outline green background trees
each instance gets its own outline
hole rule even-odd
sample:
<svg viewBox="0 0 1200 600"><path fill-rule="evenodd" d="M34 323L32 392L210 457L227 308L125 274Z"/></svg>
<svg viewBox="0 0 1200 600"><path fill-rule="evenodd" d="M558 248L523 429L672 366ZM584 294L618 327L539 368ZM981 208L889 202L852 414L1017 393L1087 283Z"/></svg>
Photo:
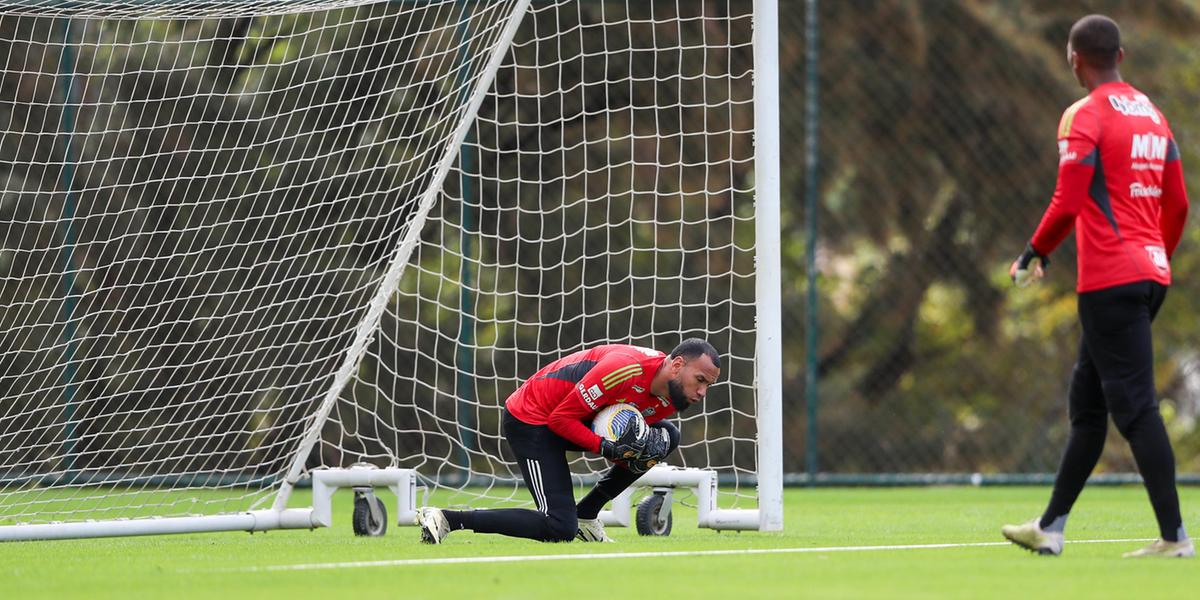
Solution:
<svg viewBox="0 0 1200 600"><path fill-rule="evenodd" d="M450 76L412 85L446 69L456 33L394 3L332 12L252 18L165 20L92 20L76 25L80 95L75 186L80 223L73 246L64 242L57 218L64 210L59 20L0 16L0 53L7 59L0 90L0 240L0 326L4 331L0 392L11 404L60 402L62 379L44 360L63 351L61 264L71 246L81 332L80 415L149 418L181 398L194 399L206 453L283 457L308 400L319 395L357 316L337 307L364 303L414 209L407 199L423 190L439 149L427 132L460 91ZM857 0L821 2L819 269L821 470L832 472L1052 472L1065 431L1064 396L1076 345L1072 244L1058 250L1046 285L1018 292L1006 281L1007 264L1029 237L1054 185L1054 127L1063 108L1081 94L1064 62L1066 29L1082 13L1107 11L1123 25L1128 56L1123 73L1167 111L1188 166L1196 163L1197 50L1186 42L1200 25L1193 3ZM479 201L473 206L478 239L499 239L501 228L520 231L539 246L497 243L469 249L451 230L465 217L447 204L423 236L430 251L420 251L389 315L377 343L416 343L421 352L373 351L347 399L372 408L375 388L418 398L414 414L338 413L336 423L377 441L402 421L450 423L462 391L449 373L426 390L401 375L456 365L460 320L438 306L459 306L461 262L474 264L479 344L511 340L524 353L472 353L480 403L496 403L555 349L623 335L612 323L653 317L629 298L660 295L674 301L692 292L679 283L649 284L654 273L729 275L708 289L707 307L673 311L635 342L666 347L676 329L708 334L724 347L752 348L734 305L753 300L752 224L745 220L753 177L751 135L749 105L719 112L702 105L749 100L749 52L626 53L630 60L578 60L550 66L562 43L528 42L515 48L480 113L497 123L562 121L556 126L520 129L481 123L476 168ZM799 0L780 0L785 471L802 471L805 428L804 274L804 10ZM1183 472L1200 472L1200 352L1197 348L1200 239L1189 227L1174 265L1177 281L1157 325L1158 383ZM752 458L753 422L737 415L753 377L747 364L732 364L716 408L733 434L720 453ZM482 266L537 262L537 253L586 255L593 245L629 248L614 260L590 257L549 278ZM566 178L552 193L502 177L561 178L620 146L635 159L600 177ZM733 166L719 170L681 169L672 189L639 186L654 159L686 164L708 156ZM615 47L652 48L663 31L643 24L607 32ZM712 223L702 237L645 224L655 211ZM556 142L586 145L567 165L539 158L532 150ZM711 33L702 19L671 35L723 35L748 41L748 20ZM722 86L683 87L651 76L672 70L722 80ZM28 424L51 455L62 425L56 415ZM552 11L528 17L517 39L529 40L559 25ZM539 79L569 83L576 93L540 98L521 86ZM578 22L600 28L613 3L582 2ZM1132 463L1114 434L1102 468L1132 472ZM676 10L678 3L637 3L643 18ZM125 461L95 440L95 462ZM552 336L517 324L560 320ZM446 199L468 194L461 179L450 178ZM702 9L747 14L749 1ZM695 136L687 127L699 121L723 133ZM634 215L610 230L603 223L611 214ZM0 438L0 452L18 452L22 442ZM583 295L579 287L610 286L608 295ZM603 143L606 128L636 133ZM628 72L644 83L612 86ZM350 451L378 455L369 441ZM488 319L515 309L516 321ZM515 305L515 296L546 299Z"/></svg>

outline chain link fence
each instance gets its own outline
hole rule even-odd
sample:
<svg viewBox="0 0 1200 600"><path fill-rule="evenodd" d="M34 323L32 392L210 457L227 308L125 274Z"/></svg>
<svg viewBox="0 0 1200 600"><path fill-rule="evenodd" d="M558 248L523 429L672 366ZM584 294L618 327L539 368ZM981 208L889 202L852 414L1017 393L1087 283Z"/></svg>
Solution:
<svg viewBox="0 0 1200 600"><path fill-rule="evenodd" d="M1140 3L1031 0L779 0L782 167L782 219L785 472L876 482L919 474L1035 475L1054 472L1067 432L1065 395L1080 333L1075 313L1073 241L1056 251L1048 279L1039 287L1016 291L1007 280L1007 265L1030 237L1053 189L1056 166L1055 127L1062 110L1083 94L1066 66L1065 41L1071 22L1090 12L1106 12L1122 23L1127 54L1122 73L1167 112L1194 183L1199 152L1200 49L1189 42L1200 28L1196 1L1178 0ZM7 245L30 248L51 274L62 259L46 248L55 226L23 215L56 198L58 175L49 168L58 118L55 78L59 50L28 41L58 39L50 19L0 19L10 60L0 113L11 115L8 142L0 146L5 165ZM1176 283L1156 324L1156 382L1182 474L1200 474L1200 344L1200 235L1190 227L1174 260ZM294 30L293 21L281 17L252 27L248 20L119 23L98 21L89 31L135 36L137 53L117 60L89 42L82 57L134 68L175 60L139 38L194 40L190 30L210 30L205 40L256 40L238 53L214 43L201 44L215 59L241 56L247 73L271 61L272 31ZM170 149L184 140L156 122L177 101L155 89L192 90L205 68L113 77L89 89L107 110L128 110L137 126L165 133L152 142ZM4 305L35 305L58 292L58 279L48 277L37 285L0 287ZM1122 439L1114 432L1100 468L1105 473L1132 473L1136 469ZM380 239L339 260L373 262L391 245L388 226L366 231ZM350 79L372 72L386 54L356 53L338 75ZM749 2L706 3L700 12L716 20L750 12ZM168 162L148 153L147 171L209 172L216 167ZM806 172L804 139L815 123L820 158L814 179ZM4 392L20 383L29 366L9 358L0 371ZM617 98L598 86L594 102L657 103L658 88L648 85L645 97ZM157 202L179 203L176 188L164 184L155 189L132 188ZM309 188L280 180L280 204L310 197ZM712 330L723 319L703 315L693 325L659 324L669 330ZM286 112L312 95L298 87L270 109ZM99 128L92 152L124 147L109 139L122 130ZM698 4L656 2L647 12L697 11ZM92 361L77 377L117 382ZM9 331L27 325L18 310L0 312ZM198 127L197 140L223 140L223 128ZM816 272L816 304L807 303L809 263ZM817 112L805 112L809 84L819 88ZM585 12L602 22L606 3L583 3ZM236 106L195 103L179 110L233 110ZM2 257L0 275L21 276L17 263ZM358 125L340 122L325 141L332 146L345 142L336 131ZM679 97L678 105L699 105L707 91ZM606 66L599 62L586 81L607 81ZM815 184L817 211L806 211L809 184ZM146 360L167 361L164 373L177 374L167 356L145 354ZM625 35L652 39L654 29L642 26ZM170 339L178 334L153 322L145 326ZM36 353L47 335L21 339ZM309 170L280 171L264 176L299 177ZM230 386L235 379L213 376L213 385ZM752 173L730 172L725 186ZM702 53L688 59L706 65L713 60ZM191 314L195 308L182 302L172 309ZM191 186L187 193L203 196L205 186ZM342 173L310 174L341 181ZM817 341L814 353L805 348L810 335ZM813 32L816 54L805 53ZM114 170L133 178L142 170ZM170 183L177 172L155 176ZM83 385L80 398L98 391ZM731 93L745 93L738 78ZM113 310L127 320L138 314Z"/></svg>
<svg viewBox="0 0 1200 600"><path fill-rule="evenodd" d="M881 0L819 3L816 22L805 20L805 2L780 3L783 170L785 471L845 480L886 481L900 473L947 480L946 474L974 474L1030 481L1055 470L1067 434L1066 391L1080 335L1076 317L1074 241L1070 239L1056 252L1044 285L1017 291L1007 279L1007 266L1032 234L1053 190L1057 164L1054 131L1063 109L1084 94L1067 67L1065 45L1070 24L1087 13L1106 12L1122 24L1126 55L1124 77L1151 96L1170 118L1188 169L1200 153L1195 107L1200 91L1195 69L1200 53L1186 42L1200 27L1191 2L1158 2L1135 8L1118 2L964 2ZM1188 228L1174 263L1176 283L1155 326L1157 386L1182 473L1200 473L1200 434L1194 425L1200 406L1196 312L1200 251L1195 228ZM818 132L817 210L806 211L805 133L814 122ZM1123 439L1114 432L1097 473L1132 473L1136 469ZM813 115L804 110L809 75L817 76L820 109ZM810 261L816 272L817 304L808 306L806 276ZM816 218L815 253L806 255L805 228ZM815 368L817 392L806 389L806 373ZM806 53L806 36L816 34L816 54ZM805 338L816 332L816 352L806 351ZM819 65L814 73L805 66L810 58Z"/></svg>

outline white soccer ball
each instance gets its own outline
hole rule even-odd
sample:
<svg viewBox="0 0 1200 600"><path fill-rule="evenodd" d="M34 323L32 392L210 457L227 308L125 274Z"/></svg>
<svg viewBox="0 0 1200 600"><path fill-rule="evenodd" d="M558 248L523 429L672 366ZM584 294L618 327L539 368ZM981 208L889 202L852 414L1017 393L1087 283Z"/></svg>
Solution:
<svg viewBox="0 0 1200 600"><path fill-rule="evenodd" d="M606 406L598 411L595 415L592 422L592 429L598 436L615 442L630 428L636 428L637 434L637 439L644 439L648 433L648 426L639 410L633 405L619 403Z"/></svg>

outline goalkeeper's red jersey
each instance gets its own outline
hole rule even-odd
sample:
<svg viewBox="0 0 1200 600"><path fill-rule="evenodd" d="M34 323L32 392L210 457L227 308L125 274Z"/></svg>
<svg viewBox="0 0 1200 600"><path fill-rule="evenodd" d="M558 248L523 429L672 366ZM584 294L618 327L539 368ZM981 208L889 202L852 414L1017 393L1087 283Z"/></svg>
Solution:
<svg viewBox="0 0 1200 600"><path fill-rule="evenodd" d="M641 411L647 423L654 423L674 413L675 409L670 400L650 393L650 382L666 359L666 354L655 350L629 345L603 345L568 355L545 366L522 384L506 401L506 409L520 421L533 425L547 425L552 431L583 449L593 452L599 452L600 438L584 424L603 406L615 403L633 404Z"/></svg>
<svg viewBox="0 0 1200 600"><path fill-rule="evenodd" d="M1053 252L1074 226L1078 253L1077 291L1081 293L1149 279L1170 286L1171 280L1170 259L1181 237L1188 206L1179 152L1165 117L1145 95L1126 82L1111 82L1099 86L1064 112L1058 129L1059 169L1056 191L1030 243L1042 256Z"/></svg>

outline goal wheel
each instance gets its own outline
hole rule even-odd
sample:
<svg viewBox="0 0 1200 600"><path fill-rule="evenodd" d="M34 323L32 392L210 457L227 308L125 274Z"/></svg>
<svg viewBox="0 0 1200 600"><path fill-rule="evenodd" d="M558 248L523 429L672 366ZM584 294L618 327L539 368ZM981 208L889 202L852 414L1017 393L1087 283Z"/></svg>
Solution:
<svg viewBox="0 0 1200 600"><path fill-rule="evenodd" d="M387 529L387 511L383 503L371 492L356 492L355 497L352 521L354 534L358 536L381 536L385 534Z"/></svg>
<svg viewBox="0 0 1200 600"><path fill-rule="evenodd" d="M639 534L645 536L669 536L673 525L673 518L668 500L665 494L654 493L645 497L638 503L636 511L636 528Z"/></svg>

